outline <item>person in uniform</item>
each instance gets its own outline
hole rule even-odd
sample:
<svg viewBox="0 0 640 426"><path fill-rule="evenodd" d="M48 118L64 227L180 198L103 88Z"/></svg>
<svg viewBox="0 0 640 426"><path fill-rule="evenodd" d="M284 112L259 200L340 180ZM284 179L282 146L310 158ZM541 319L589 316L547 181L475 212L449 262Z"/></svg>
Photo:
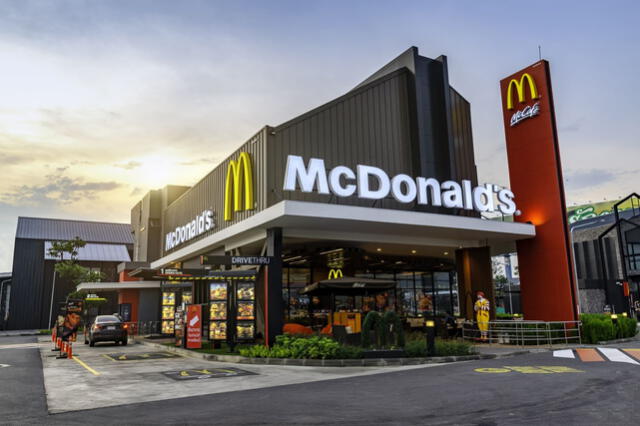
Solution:
<svg viewBox="0 0 640 426"><path fill-rule="evenodd" d="M474 305L474 310L476 313L476 318L480 332L482 341L488 340L489 317L490 307L490 302L485 298L485 294L481 291L477 291L477 300Z"/></svg>

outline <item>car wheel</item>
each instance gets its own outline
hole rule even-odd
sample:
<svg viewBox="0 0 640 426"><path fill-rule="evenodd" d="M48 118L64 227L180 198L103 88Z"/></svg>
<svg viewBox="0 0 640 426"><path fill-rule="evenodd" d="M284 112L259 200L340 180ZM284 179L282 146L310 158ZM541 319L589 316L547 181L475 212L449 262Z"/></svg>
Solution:
<svg viewBox="0 0 640 426"><path fill-rule="evenodd" d="M92 338L89 342L89 346L92 347L96 346L95 345L95 342Z"/></svg>

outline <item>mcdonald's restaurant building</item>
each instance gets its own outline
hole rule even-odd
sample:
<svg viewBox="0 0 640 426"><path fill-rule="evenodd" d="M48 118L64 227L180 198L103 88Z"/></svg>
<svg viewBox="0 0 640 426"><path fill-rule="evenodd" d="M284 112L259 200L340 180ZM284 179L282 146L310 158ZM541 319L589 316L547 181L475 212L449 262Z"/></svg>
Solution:
<svg viewBox="0 0 640 426"><path fill-rule="evenodd" d="M377 308L393 309L408 320L426 315L457 314L471 318L477 290L493 298L491 255L514 252L518 241L535 239L537 227L530 223L486 219L519 214L518 195L499 185L477 182L469 102L448 83L447 57L426 58L413 46L342 96L279 125L263 127L192 187L169 186L149 193L132 209L131 221L135 238L133 263L127 265L133 277L148 274L167 277L162 289L195 304L210 304L213 291L212 282L202 278L223 270L255 272L254 335L272 340L287 323L294 322L315 327L327 322L328 311L364 312ZM308 291L310 284L352 276L371 283L394 282L378 291L336 294L330 302ZM203 257L236 256L248 265L203 262Z"/></svg>

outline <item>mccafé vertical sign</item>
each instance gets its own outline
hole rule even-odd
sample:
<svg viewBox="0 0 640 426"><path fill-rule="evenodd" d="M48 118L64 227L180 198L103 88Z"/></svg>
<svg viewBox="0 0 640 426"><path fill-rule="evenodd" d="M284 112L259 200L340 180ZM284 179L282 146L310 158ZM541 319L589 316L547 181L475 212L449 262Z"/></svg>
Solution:
<svg viewBox="0 0 640 426"><path fill-rule="evenodd" d="M517 241L517 246L523 311L528 320L577 320L577 294L574 277L561 164L551 84L549 62L542 60L501 80L500 85L511 189L518 195L518 207L522 214L514 218L518 222L530 222L536 226L536 237L528 240Z"/></svg>

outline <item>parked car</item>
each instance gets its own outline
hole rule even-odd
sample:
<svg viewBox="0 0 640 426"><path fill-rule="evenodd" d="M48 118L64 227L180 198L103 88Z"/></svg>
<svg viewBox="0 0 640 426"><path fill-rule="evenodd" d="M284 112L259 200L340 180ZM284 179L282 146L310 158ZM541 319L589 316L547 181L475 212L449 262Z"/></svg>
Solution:
<svg viewBox="0 0 640 426"><path fill-rule="evenodd" d="M124 345L126 345L128 341L128 334L127 325L122 322L121 319L113 315L98 315L89 327L85 328L84 343L93 347L96 342L110 341L114 341L116 344L120 342Z"/></svg>

